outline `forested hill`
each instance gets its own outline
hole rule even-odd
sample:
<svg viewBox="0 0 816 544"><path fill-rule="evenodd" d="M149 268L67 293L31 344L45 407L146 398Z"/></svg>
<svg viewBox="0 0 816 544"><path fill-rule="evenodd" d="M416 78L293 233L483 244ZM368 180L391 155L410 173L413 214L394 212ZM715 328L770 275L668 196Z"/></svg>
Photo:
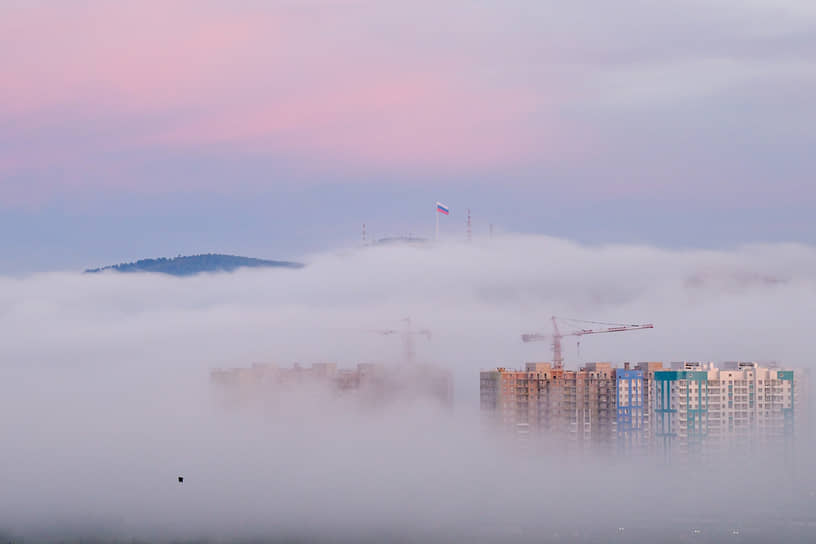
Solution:
<svg viewBox="0 0 816 544"><path fill-rule="evenodd" d="M205 255L183 256L171 258L144 259L139 261L86 270L85 273L97 273L105 271L128 272L150 272L167 274L177 276L189 276L204 272L227 272L242 268L267 268L271 267L288 268L303 268L303 264L294 262L265 260L238 256L218 254L203 254Z"/></svg>

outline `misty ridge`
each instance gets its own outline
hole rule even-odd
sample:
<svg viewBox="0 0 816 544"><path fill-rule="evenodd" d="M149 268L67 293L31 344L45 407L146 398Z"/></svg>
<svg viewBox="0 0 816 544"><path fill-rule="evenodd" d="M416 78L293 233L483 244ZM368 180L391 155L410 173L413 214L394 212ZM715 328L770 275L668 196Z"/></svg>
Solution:
<svg viewBox="0 0 816 544"><path fill-rule="evenodd" d="M811 437L801 437L794 451L750 453L713 466L665 465L660 459L538 455L488 437L479 426L479 370L551 359L548 344L521 344L520 333L547 329L551 314L608 321L654 322L654 330L583 340L580 361L751 360L813 369L810 313L816 305L816 248L795 244L755 245L720 251L680 251L628 245L591 247L542 236L511 235L465 244L345 249L308 256L301 270L252 269L182 278L147 274L57 272L0 280L0 375L3 448L0 457L0 531L49 539L71 532L115 539L207 539L298 538L331 541L527 541L568 540L609 541L657 527L686 534L693 525L715 524L704 537L733 526L762 542L768 526L808 518L816 509ZM227 408L209 384L209 370L268 361L283 366L331 361L348 368L365 361L402 365L400 339L371 332L396 326L406 316L433 336L416 340L417 361L446 367L455 377L454 408L446 411L413 397L372 412L352 398L333 398L316 389L289 391ZM576 345L564 342L567 368L578 367Z"/></svg>
<svg viewBox="0 0 816 544"><path fill-rule="evenodd" d="M190 276L206 272L229 272L244 268L265 268L280 267L297 269L302 268L304 264L288 261L276 261L231 255L215 254L210 253L190 256L179 256L172 258L141 259L137 261L123 263L84 270L87 273L97 273L109 271L132 273L141 272L149 272L167 274L175 276Z"/></svg>

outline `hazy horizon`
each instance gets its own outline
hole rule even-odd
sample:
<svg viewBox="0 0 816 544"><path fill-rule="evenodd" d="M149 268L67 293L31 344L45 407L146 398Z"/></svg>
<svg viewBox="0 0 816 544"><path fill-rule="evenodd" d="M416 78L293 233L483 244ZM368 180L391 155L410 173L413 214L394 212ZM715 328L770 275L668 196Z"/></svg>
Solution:
<svg viewBox="0 0 816 544"><path fill-rule="evenodd" d="M521 333L549 332L551 315L602 322L653 323L655 329L595 336L563 341L568 369L589 361L749 361L814 370L811 334L816 294L816 4L811 0L600 0L416 1L392 0L226 0L36 2L0 1L0 469L0 540L395 542L808 542L816 540L813 407L805 408L802 434L760 450L735 449L716 461L553 453L499 440L480 427L480 370L551 360L548 342L522 344ZM210 369L269 363L401 364L401 338L371 331L400 328L405 317L432 336L416 338L416 361L442 366L454 376L454 410L444 411L412 398L372 410L313 391L285 391L232 411L219 404L208 381ZM302 270L250 269L180 278L154 274L83 274L82 270L144 259L210 253L304 262ZM429 244L362 247L362 224L369 240L410 234L434 240L438 220L439 240ZM466 243L467 210L472 216L472 243ZM436 213L437 200L450 208L449 217Z"/></svg>

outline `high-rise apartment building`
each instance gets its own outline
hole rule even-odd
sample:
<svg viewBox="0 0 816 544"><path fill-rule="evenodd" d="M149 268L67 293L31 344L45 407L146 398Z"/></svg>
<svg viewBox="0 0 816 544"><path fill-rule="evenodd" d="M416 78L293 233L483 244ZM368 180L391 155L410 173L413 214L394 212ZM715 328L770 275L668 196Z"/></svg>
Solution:
<svg viewBox="0 0 816 544"><path fill-rule="evenodd" d="M528 363L524 370L499 369L480 373L480 402L484 422L495 429L526 439L537 437L555 446L584 450L604 450L630 454L664 452L668 454L694 455L700 453L714 454L738 448L757 448L789 441L801 424L802 403L806 395L806 375L799 371L762 367L756 363L726 363L716 369L712 363L674 363L667 369L659 361L615 368L608 363L588 363L578 370L555 369L548 363Z"/></svg>
<svg viewBox="0 0 816 544"><path fill-rule="evenodd" d="M667 454L716 455L786 444L793 439L797 426L797 414L802 413L803 391L806 378L801 371L763 367L753 362L730 362L716 368L712 363L673 363L670 370L655 371L654 428L658 446Z"/></svg>
<svg viewBox="0 0 816 544"><path fill-rule="evenodd" d="M485 423L495 429L523 438L535 437L544 439L551 447L584 450L605 450L617 444L622 448L634 447L642 441L639 434L644 424L643 394L644 390L642 372L630 369L620 370L612 368L611 363L589 363L577 371L552 368L549 363L527 363L525 370L511 370L504 368L480 373L480 403Z"/></svg>

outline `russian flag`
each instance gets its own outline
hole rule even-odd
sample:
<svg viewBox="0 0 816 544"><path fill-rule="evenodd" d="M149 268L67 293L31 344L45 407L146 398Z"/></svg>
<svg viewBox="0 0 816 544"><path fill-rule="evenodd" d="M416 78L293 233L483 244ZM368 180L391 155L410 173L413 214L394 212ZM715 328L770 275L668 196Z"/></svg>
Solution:
<svg viewBox="0 0 816 544"><path fill-rule="evenodd" d="M445 215L449 215L449 208L443 204L439 202L436 202L437 210L439 212Z"/></svg>

